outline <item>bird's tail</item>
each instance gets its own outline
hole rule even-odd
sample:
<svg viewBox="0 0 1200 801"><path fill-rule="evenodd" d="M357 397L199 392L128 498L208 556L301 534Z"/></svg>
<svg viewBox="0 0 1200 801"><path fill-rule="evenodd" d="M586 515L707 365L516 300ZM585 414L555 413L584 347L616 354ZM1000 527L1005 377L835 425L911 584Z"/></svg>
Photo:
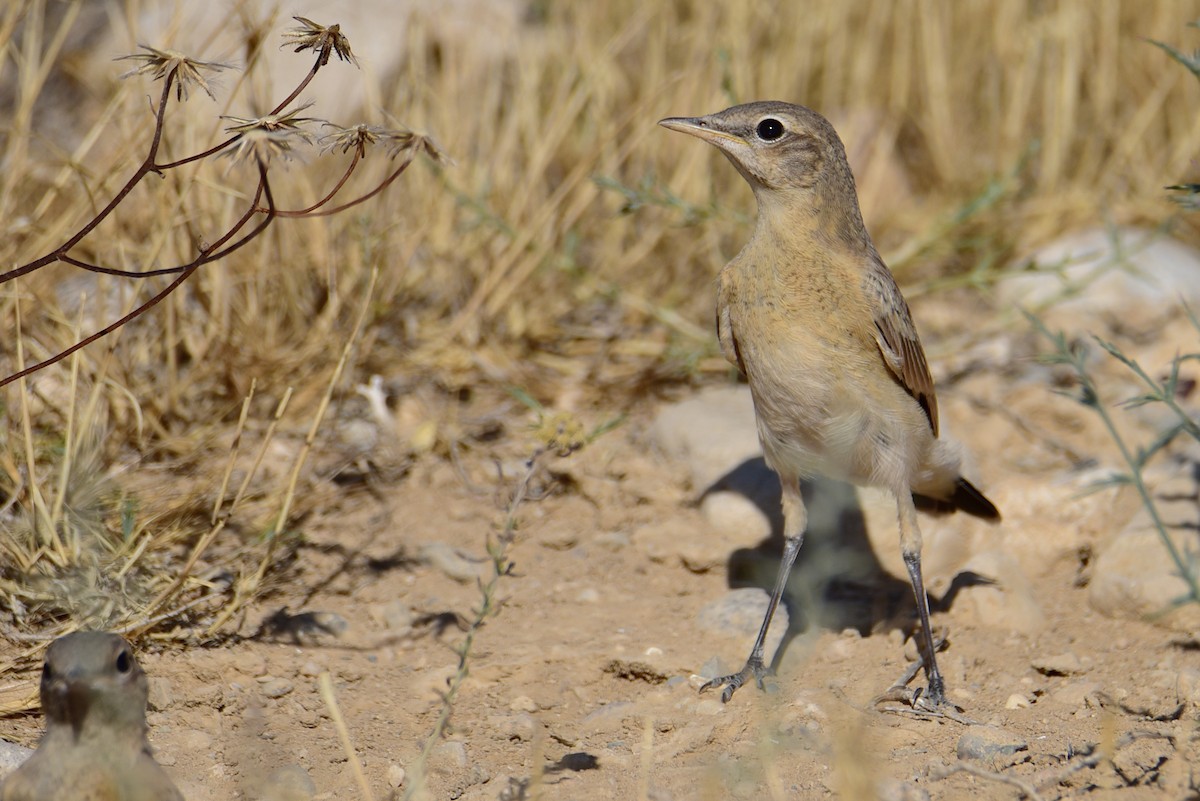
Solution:
<svg viewBox="0 0 1200 801"><path fill-rule="evenodd" d="M960 476L957 480L950 495L946 497L934 497L913 493L913 499L918 509L936 514L944 514L960 511L990 521L998 521L1002 518L999 510L982 492L966 479Z"/></svg>

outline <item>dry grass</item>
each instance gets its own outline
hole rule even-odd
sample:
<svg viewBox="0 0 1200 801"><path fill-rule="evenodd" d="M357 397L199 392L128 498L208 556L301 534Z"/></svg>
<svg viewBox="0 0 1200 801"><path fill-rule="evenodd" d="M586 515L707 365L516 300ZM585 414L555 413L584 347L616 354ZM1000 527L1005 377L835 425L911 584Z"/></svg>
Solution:
<svg viewBox="0 0 1200 801"><path fill-rule="evenodd" d="M274 549L296 536L295 521L331 502L327 477L306 466L309 447L337 452L337 440L318 423L351 407L354 385L379 372L406 398L434 398L414 411L421 442L400 436L401 459L470 447L470 427L457 419L462 390L520 386L548 406L623 408L658 383L728 373L710 332L711 278L744 241L753 203L740 178L704 147L683 145L654 126L662 116L711 112L735 102L770 97L803 102L833 117L851 148L868 222L903 283L932 281L976 271L985 287L1011 258L1063 231L1100 220L1159 226L1175 212L1160 187L1186 177L1200 129L1195 82L1145 38L1189 48L1196 2L873 0L839 3L728 4L618 0L606 3L525 3L511 17L512 33L480 43L432 3L380 23L400 32L396 74L367 73L367 116L389 114L430 131L458 164L412 171L380 197L344 215L277 224L253 246L202 269L151 314L0 396L8 420L0 433L0 527L7 544L0 579L6 627L46 632L94 621L156 636L207 637L239 630L246 609L288 565ZM119 64L83 68L70 31L99 23L134 50L134 24L115 10L96 23L83 4L24 0L0 11L0 95L11 102L0 137L0 263L18 265L54 248L110 198L143 156L152 126L143 77L118 82ZM210 159L142 187L79 248L88 259L131 269L189 261L200 242L229 226L253 186L253 176ZM0 373L51 354L117 317L164 284L92 276L60 264L0 289ZM247 3L217 31L178 30L159 45L222 61L232 46L249 77L228 77L213 103L198 92L167 125L167 148L176 156L203 149L221 135L217 114L239 114L274 90L256 70L289 20ZM340 174L336 159L313 159L293 165L276 189L285 207L307 206ZM69 137L47 135L63 97L72 97ZM104 603L88 598L100 576ZM378 65L388 54L358 52Z"/></svg>

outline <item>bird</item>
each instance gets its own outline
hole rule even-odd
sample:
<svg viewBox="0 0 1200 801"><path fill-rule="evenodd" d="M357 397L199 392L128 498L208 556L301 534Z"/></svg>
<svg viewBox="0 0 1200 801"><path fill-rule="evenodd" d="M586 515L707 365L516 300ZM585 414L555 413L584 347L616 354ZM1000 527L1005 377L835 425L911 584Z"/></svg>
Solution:
<svg viewBox="0 0 1200 801"><path fill-rule="evenodd" d="M961 474L961 450L939 436L938 403L926 357L908 306L894 278L877 251L863 221L853 176L840 137L825 117L806 107L778 101L757 101L705 116L665 118L658 125L705 140L723 153L752 188L758 206L755 226L746 246L721 270L717 283L716 326L721 350L749 383L764 460L780 478L784 545L779 571L761 627L745 666L738 673L711 678L700 691L721 687L723 703L751 678L763 688L765 638L803 539L808 513L801 492L801 479L819 476L886 489L895 495L901 552L912 586L923 640L920 653L928 684L906 698L915 708L935 712L946 708L945 683L937 664L921 565L922 541L917 506L943 512L958 510L993 522L1001 517L995 505Z"/></svg>
<svg viewBox="0 0 1200 801"><path fill-rule="evenodd" d="M40 698L45 721L45 732L33 754L0 784L0 801L183 801L183 797L161 766L154 760L147 739L146 709L148 697L148 681L128 642L118 635L99 631L78 631L56 639L47 650L40 683Z"/></svg>

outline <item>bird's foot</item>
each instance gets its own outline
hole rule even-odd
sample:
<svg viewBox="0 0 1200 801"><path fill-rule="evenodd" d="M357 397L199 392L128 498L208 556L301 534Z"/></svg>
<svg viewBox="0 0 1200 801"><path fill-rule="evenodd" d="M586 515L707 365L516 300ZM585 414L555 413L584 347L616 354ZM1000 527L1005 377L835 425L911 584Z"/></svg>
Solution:
<svg viewBox="0 0 1200 801"><path fill-rule="evenodd" d="M727 703L732 697L734 692L746 683L749 679L753 678L759 689L764 689L763 679L771 672L763 663L761 659L752 656L739 673L709 679L698 689L701 693L713 688L725 686L721 696L722 703Z"/></svg>
<svg viewBox="0 0 1200 801"><path fill-rule="evenodd" d="M907 686L923 666L923 661L917 661L908 667L898 681L882 694L873 700L872 705L885 712L911 715L916 717L950 719L968 726L975 722L962 715L964 710L947 699L940 675L926 688L919 687L914 689Z"/></svg>

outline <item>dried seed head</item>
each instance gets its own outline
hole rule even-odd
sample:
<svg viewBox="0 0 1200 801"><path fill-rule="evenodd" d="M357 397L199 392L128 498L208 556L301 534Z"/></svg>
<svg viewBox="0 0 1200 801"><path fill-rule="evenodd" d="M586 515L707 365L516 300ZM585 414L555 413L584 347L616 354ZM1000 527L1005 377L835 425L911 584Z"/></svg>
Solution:
<svg viewBox="0 0 1200 801"><path fill-rule="evenodd" d="M343 128L327 122L326 126L335 130L319 140L324 152L340 148L344 154L352 149L364 156L368 146L381 145L389 148L389 155L393 157L407 151L424 154L436 163L443 164L450 163L449 159L435 142L427 136L418 134L406 129L387 129L377 126L361 124L348 128Z"/></svg>
<svg viewBox="0 0 1200 801"><path fill-rule="evenodd" d="M315 118L300 117L300 113L313 104L307 103L285 113L274 114L252 119L227 116L221 117L233 123L225 130L238 136L237 140L221 153L235 160L247 159L265 164L275 157L290 158L294 145L298 143L312 144L313 136L304 126L317 122Z"/></svg>
<svg viewBox="0 0 1200 801"><path fill-rule="evenodd" d="M196 60L174 50L160 50L146 45L138 44L146 52L119 57L114 60L131 60L139 63L136 67L122 74L121 79L136 74L150 74L156 80L173 74L175 83L177 100L187 99L189 87L198 86L211 98L215 100L215 96L203 73L232 69L232 65L215 62L207 62Z"/></svg>
<svg viewBox="0 0 1200 801"><path fill-rule="evenodd" d="M319 66L323 67L327 64L332 53L336 53L339 59L360 66L352 51L347 37L341 33L339 24L324 26L304 17L294 16L295 20L299 22L300 26L286 31L283 35L287 40L283 46L295 46L295 52L311 49L319 53Z"/></svg>

